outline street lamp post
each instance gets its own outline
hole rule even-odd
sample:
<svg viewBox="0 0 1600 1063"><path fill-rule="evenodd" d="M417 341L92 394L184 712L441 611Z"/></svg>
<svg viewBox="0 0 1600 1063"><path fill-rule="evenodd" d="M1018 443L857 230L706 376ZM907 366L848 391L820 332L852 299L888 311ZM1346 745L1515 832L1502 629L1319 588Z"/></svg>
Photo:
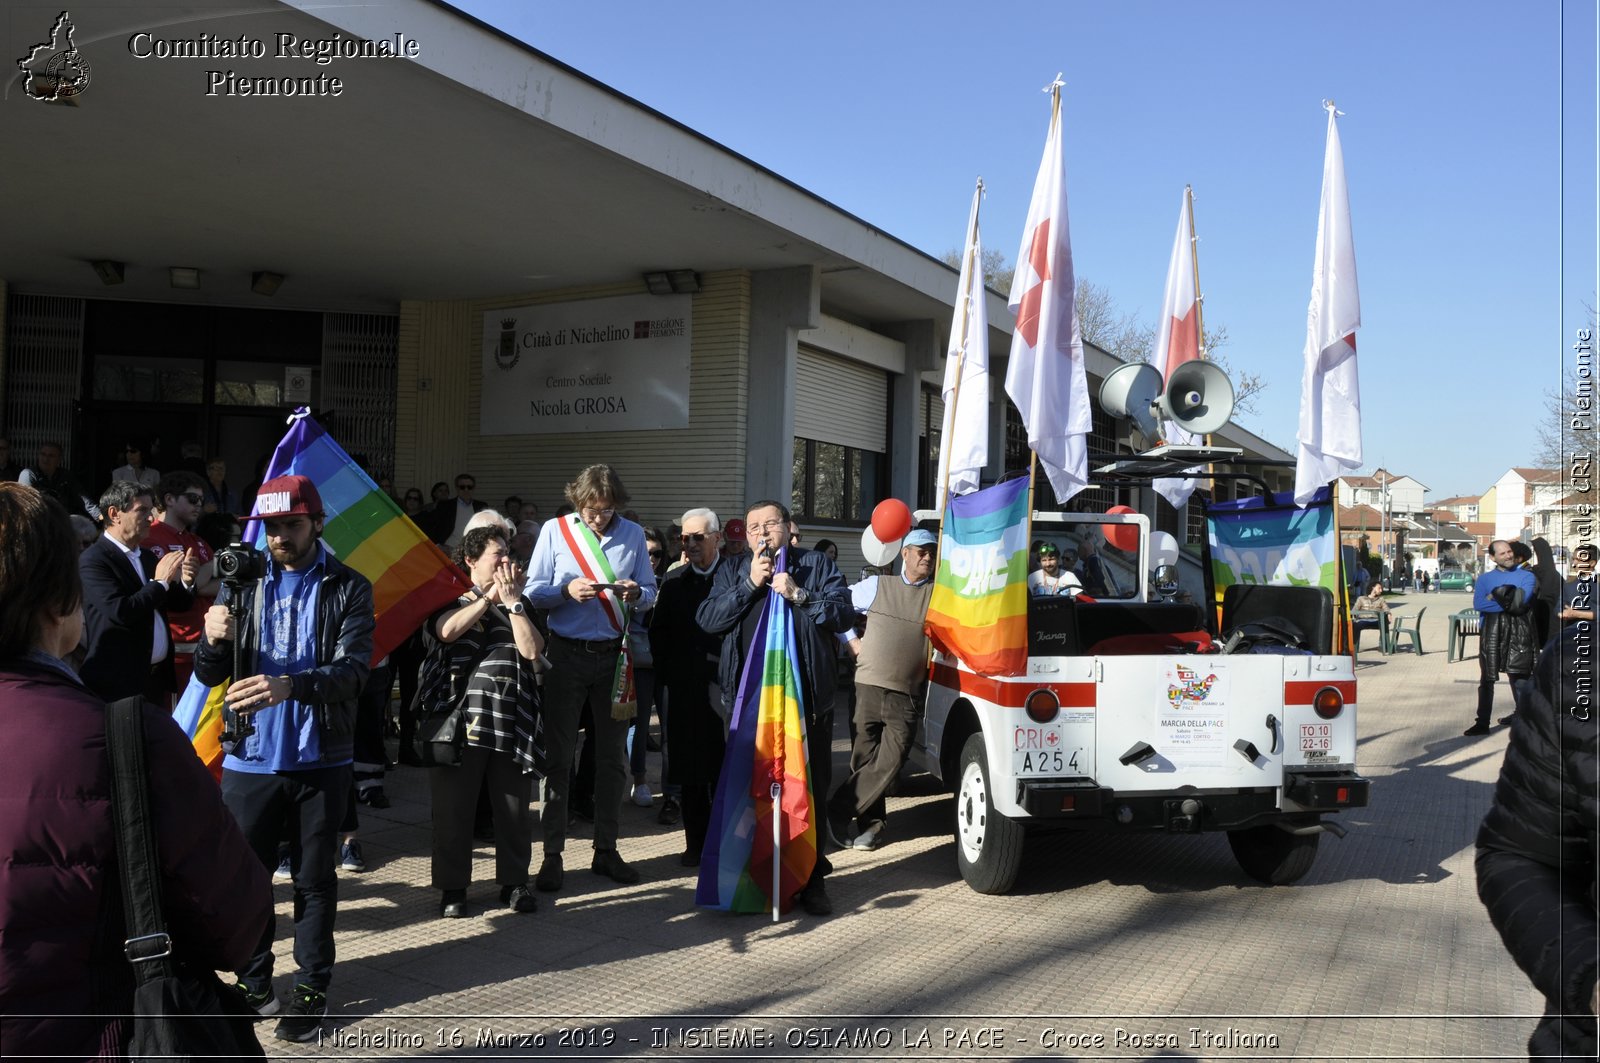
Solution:
<svg viewBox="0 0 1600 1063"><path fill-rule="evenodd" d="M1384 562L1385 578L1379 581L1381 585L1388 586L1388 579L1392 571L1392 553L1388 539L1389 498L1386 471L1380 469L1380 498L1381 502L1380 519L1380 541Z"/></svg>

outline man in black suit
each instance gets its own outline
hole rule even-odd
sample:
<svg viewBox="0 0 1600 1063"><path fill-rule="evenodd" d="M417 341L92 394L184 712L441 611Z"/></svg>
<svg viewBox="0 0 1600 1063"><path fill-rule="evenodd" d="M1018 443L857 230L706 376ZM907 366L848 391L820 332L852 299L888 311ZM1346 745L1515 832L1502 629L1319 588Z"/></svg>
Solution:
<svg viewBox="0 0 1600 1063"><path fill-rule="evenodd" d="M468 522L475 513L485 509L485 504L474 499L475 476L463 472L456 477L455 482L457 493L456 498L438 502L420 526L422 531L433 541L450 551L458 545Z"/></svg>
<svg viewBox="0 0 1600 1063"><path fill-rule="evenodd" d="M108 519L104 534L79 556L83 589L85 659L80 672L86 686L108 701L139 694L170 709L175 677L166 609L183 609L191 602L197 559L193 550L167 553L157 561L153 553L139 548L151 529L154 498L152 488L130 481L115 481L100 498L100 507Z"/></svg>

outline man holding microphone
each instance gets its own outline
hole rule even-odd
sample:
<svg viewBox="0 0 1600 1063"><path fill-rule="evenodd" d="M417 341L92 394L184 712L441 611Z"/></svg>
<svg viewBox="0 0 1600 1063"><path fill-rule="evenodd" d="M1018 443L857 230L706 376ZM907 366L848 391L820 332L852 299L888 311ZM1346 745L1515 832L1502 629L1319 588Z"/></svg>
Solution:
<svg viewBox="0 0 1600 1063"><path fill-rule="evenodd" d="M717 567L710 595L696 613L700 625L708 634L723 636L719 673L725 709L730 714L742 669L769 593L780 595L792 608L799 661L793 662L800 679L807 726L807 746L810 775L820 821L822 800L830 790L834 699L837 676L834 634L850 629L856 617L849 590L836 565L826 554L788 545L790 514L778 501L762 500L749 506L745 523L752 551L725 560ZM829 866L821 854L799 901L810 915L830 915L833 907L822 882ZM779 551L788 550L784 572L775 572Z"/></svg>

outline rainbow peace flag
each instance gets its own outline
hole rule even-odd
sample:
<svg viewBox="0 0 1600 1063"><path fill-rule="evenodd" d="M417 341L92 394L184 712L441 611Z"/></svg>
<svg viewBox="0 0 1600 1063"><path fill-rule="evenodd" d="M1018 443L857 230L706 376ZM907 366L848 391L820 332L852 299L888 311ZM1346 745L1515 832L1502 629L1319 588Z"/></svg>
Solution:
<svg viewBox="0 0 1600 1063"><path fill-rule="evenodd" d="M792 607L781 596L769 593L750 646L765 648L746 657L730 725L730 737L713 804L695 900L701 907L738 912L788 911L810 876L818 858L818 836L810 785L803 706L796 664L798 657ZM779 894L773 897L773 785L778 786ZM776 572L786 571L787 550L778 553Z"/></svg>
<svg viewBox="0 0 1600 1063"><path fill-rule="evenodd" d="M945 514L936 577L925 622L925 633L941 651L958 656L972 671L993 675L1022 675L1026 670L1028 649L1027 630L1027 591L1029 480L1020 477L977 492L950 498Z"/></svg>
<svg viewBox="0 0 1600 1063"><path fill-rule="evenodd" d="M376 620L372 661L379 661L405 640L432 612L453 601L471 587L464 575L416 526L302 407L291 417L291 427L275 451L262 479L291 474L307 476L317 487L326 515L322 538L331 553L372 582ZM220 779L223 752L220 747L221 711L226 684L211 689L192 678L173 713L202 759ZM254 521L256 547L265 550L264 524Z"/></svg>

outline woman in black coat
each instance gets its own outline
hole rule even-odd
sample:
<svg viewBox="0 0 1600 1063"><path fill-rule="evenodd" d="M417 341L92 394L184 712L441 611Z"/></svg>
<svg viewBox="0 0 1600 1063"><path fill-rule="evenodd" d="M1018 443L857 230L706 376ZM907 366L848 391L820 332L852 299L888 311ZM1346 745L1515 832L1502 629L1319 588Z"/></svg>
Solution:
<svg viewBox="0 0 1600 1063"><path fill-rule="evenodd" d="M1546 1009L1529 1042L1530 1058L1596 1058L1596 1012L1600 1007L1600 926L1596 871L1600 850L1600 765L1597 759L1600 707L1595 704L1593 679L1596 650L1592 633L1578 632L1574 624L1544 648L1528 702L1515 716L1492 807L1478 833L1476 864L1479 895L1513 959L1546 998Z"/></svg>

